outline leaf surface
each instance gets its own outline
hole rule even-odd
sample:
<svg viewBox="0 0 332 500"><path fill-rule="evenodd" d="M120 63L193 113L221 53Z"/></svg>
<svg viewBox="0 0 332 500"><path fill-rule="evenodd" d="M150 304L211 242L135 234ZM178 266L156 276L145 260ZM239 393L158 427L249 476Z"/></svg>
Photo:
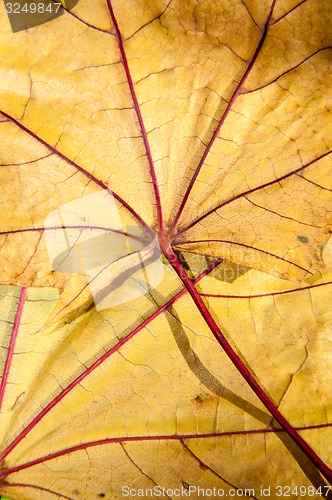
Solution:
<svg viewBox="0 0 332 500"><path fill-rule="evenodd" d="M168 498L176 488L195 488L220 488L230 495L250 487L250 498L264 498L260 487L303 486L309 498L331 497L328 486L332 482L331 323L331 191L331 10L328 0L225 1L83 1L54 21L13 35L2 4L0 41L1 111L0 320L2 345L0 493L10 499L95 498L122 498L123 488L165 488ZM299 490L292 498L303 497Z"/></svg>

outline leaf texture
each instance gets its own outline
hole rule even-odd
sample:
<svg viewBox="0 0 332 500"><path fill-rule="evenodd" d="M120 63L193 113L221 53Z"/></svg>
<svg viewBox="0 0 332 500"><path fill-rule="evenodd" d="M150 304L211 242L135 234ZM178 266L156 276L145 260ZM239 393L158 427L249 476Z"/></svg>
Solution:
<svg viewBox="0 0 332 500"><path fill-rule="evenodd" d="M125 486L148 497L164 488L168 498L178 488L198 498L197 488L202 488L207 499L213 487L238 496L247 488L249 498L264 499L261 488L272 487L272 499L278 487L298 487L292 498L331 498L332 464L332 350L331 145L331 10L329 0L200 1L162 0L80 0L75 8L49 23L14 34L1 4L0 55L0 123L1 145L0 281L1 383L0 494L13 500L123 498Z"/></svg>

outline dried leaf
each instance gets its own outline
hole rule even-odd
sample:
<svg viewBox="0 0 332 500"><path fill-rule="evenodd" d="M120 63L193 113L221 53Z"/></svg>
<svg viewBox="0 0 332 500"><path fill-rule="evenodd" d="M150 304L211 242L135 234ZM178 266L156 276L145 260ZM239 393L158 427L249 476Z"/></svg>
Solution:
<svg viewBox="0 0 332 500"><path fill-rule="evenodd" d="M0 327L2 345L0 398L1 414L0 493L13 500L107 498L169 496L213 497L213 487L225 494L261 499L269 487L271 499L290 490L292 498L331 498L332 464L331 247L332 207L330 83L332 37L330 0L197 1L163 0L80 0L75 7L51 22L12 34L8 18L1 4L0 63L1 204L0 225Z"/></svg>

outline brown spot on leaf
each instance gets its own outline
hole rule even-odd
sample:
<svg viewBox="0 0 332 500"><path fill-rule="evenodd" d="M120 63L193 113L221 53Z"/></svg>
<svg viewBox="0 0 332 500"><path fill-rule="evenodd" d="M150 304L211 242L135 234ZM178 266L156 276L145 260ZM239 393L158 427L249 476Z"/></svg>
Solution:
<svg viewBox="0 0 332 500"><path fill-rule="evenodd" d="M306 244L310 241L309 240L306 236L301 235L297 235L297 240L301 242L302 243Z"/></svg>

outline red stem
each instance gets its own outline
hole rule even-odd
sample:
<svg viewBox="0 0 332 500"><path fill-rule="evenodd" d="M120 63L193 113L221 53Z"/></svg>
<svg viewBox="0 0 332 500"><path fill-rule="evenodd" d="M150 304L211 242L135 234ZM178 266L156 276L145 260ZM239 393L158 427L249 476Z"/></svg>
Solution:
<svg viewBox="0 0 332 500"><path fill-rule="evenodd" d="M9 346L3 372L0 388L0 410L1 410L10 369L12 362L19 328L22 314L27 292L27 288L22 288L20 295L17 309L13 326L12 334L10 340Z"/></svg>
<svg viewBox="0 0 332 500"><path fill-rule="evenodd" d="M254 53L243 75L235 89L227 106L213 134L211 139L206 148L191 179L178 211L174 219L171 229L174 232L180 217L188 200L191 191L210 151L219 133L221 128L241 91L248 76L252 69L265 40L270 22L271 20L276 0L272 0L272 1L262 35Z"/></svg>
<svg viewBox="0 0 332 500"><path fill-rule="evenodd" d="M223 334L208 310L199 293L190 279L185 272L172 249L170 246L165 246L162 250L171 265L182 281L185 287L195 303L201 315L209 327L211 331L229 358L258 397L274 418L283 428L293 440L312 462L327 480L332 484L332 471L318 456L286 419L279 411L278 409L261 387L236 353Z"/></svg>
<svg viewBox="0 0 332 500"><path fill-rule="evenodd" d="M38 486L33 484L25 483L5 483L4 487L14 487L31 488L46 492L54 495L58 498L64 498L69 500L73 500L72 497L69 497L44 487ZM0 497L0 500L3 498L4 497Z"/></svg>
<svg viewBox="0 0 332 500"><path fill-rule="evenodd" d="M124 48L121 32L114 14L113 8L110 0L106 0L109 11L114 27L118 43L122 61L126 75L135 110L141 131L150 170L156 201L158 222L159 231L162 231L163 227L162 210L159 190L153 161L150 147L146 131L139 104L138 103L133 81L131 75L126 54Z"/></svg>
<svg viewBox="0 0 332 500"><path fill-rule="evenodd" d="M104 182L100 180L80 166L76 162L72 160L53 146L37 135L19 121L4 111L0 109L0 113L26 133L34 139L44 146L53 153L59 157L79 171L94 183L104 189L109 193L130 212L133 216L147 231L152 232L147 224L132 208L128 203L115 192L110 189Z"/></svg>
<svg viewBox="0 0 332 500"><path fill-rule="evenodd" d="M146 441L176 441L209 438L215 438L227 436L278 433L286 432L281 428L276 428L268 427L270 428L248 430L246 431L231 431L195 434L184 434L162 435L127 436L110 438L106 438L94 441L84 442L84 443L67 448L62 449L58 451L45 456L42 456L29 462L23 463L0 471L0 478L5 477L25 469L30 468L41 463L55 459L62 456L93 447L109 444ZM331 424L320 424L306 427L298 427L297 430L307 430L331 427ZM5 483L9 485L14 483Z"/></svg>
<svg viewBox="0 0 332 500"><path fill-rule="evenodd" d="M43 409L16 437L0 455L0 464L8 455L32 430L42 419L46 415L72 390L100 365L113 354L117 351L140 331L163 312L172 304L184 294L188 291L184 287L162 306L125 337L98 359L89 367L75 379L64 389L47 405ZM221 262L220 258L212 264L196 278L192 281L196 283L216 267ZM0 471L0 477L2 475Z"/></svg>
<svg viewBox="0 0 332 500"><path fill-rule="evenodd" d="M332 150L328 150L328 151L315 158L306 164L300 167L270 181L238 194L224 201L196 219L186 226L177 231L176 237L178 237L199 223L213 213L241 198L245 197L258 191L262 191L267 188L271 186L279 184L283 181L294 175L298 175L315 163L331 154ZM308 181L305 177L303 179L307 181L312 183L312 181ZM178 244L177 240L175 244Z"/></svg>
<svg viewBox="0 0 332 500"><path fill-rule="evenodd" d="M214 298L243 299L251 299L265 297L270 297L280 295L284 295L290 293L300 292L304 290L311 290L311 289L323 286L332 285L332 280L327 282L319 283L319 284L304 286L306 287L292 288L287 290L271 292L258 294L246 295L236 295L220 294L204 293L200 293L201 298L203 296Z"/></svg>

